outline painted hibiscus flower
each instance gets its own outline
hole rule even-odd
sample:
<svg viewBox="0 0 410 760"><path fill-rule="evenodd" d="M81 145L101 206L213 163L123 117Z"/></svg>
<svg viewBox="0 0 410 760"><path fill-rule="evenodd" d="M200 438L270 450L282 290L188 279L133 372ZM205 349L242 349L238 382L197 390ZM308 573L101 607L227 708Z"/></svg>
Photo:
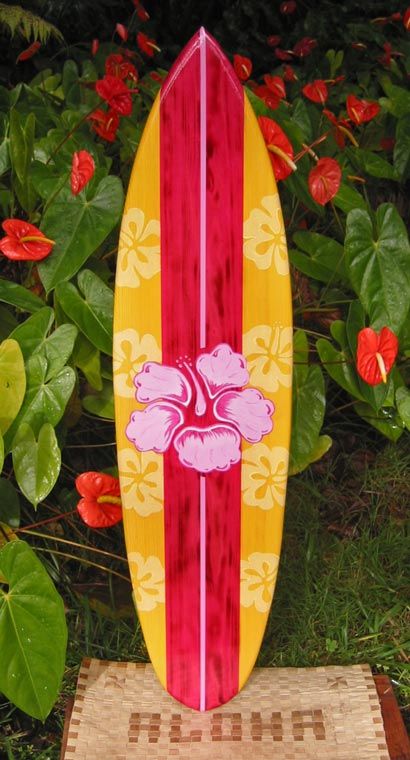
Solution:
<svg viewBox="0 0 410 760"><path fill-rule="evenodd" d="M7 219L1 224L6 236L0 239L0 251L8 258L12 260L29 261L38 261L43 259L48 256L56 242L46 237L43 232L33 225L28 222L16 219Z"/></svg>
<svg viewBox="0 0 410 760"><path fill-rule="evenodd" d="M134 412L126 429L126 435L139 451L153 451L163 453L173 446L182 464L199 472L226 471L241 458L241 437L252 443L258 443L273 427L272 417L275 405L256 389L251 387L243 388L249 383L249 374L244 356L234 352L228 344L219 344L213 351L199 355L193 370L192 363L187 357L179 359L178 368L147 361L134 380L137 401L148 405L143 410Z"/></svg>
<svg viewBox="0 0 410 760"><path fill-rule="evenodd" d="M99 472L89 471L83 473L76 478L75 485L78 492L82 497L76 506L82 519L89 527L96 528L103 528L110 527L122 520L122 511L120 493L120 487L118 478Z"/></svg>

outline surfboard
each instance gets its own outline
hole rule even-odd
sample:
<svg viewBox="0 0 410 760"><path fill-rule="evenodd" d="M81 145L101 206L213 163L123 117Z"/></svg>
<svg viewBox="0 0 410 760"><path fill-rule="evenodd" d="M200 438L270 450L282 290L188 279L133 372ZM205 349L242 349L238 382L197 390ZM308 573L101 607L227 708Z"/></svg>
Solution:
<svg viewBox="0 0 410 760"><path fill-rule="evenodd" d="M281 547L290 436L292 357L291 295L285 233L278 193L269 158L258 123L233 68L214 39L202 28L190 41L175 62L154 103L135 158L121 227L116 278L114 328L114 383L117 445L126 543L134 597L148 652L160 682L181 703L197 710L210 710L230 700L244 685L252 669L261 644L274 591Z"/></svg>

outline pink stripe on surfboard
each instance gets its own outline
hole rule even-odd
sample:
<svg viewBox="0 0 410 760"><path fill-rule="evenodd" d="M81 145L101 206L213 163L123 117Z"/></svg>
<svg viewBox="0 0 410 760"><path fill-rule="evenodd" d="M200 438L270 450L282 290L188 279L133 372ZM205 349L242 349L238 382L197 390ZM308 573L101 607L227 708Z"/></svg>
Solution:
<svg viewBox="0 0 410 760"><path fill-rule="evenodd" d="M184 60L178 59L163 86L160 109L160 161L161 195L160 199L161 259L162 359L164 364L175 366L178 358L188 356L194 361L198 351L199 331L199 206L200 202L199 107L199 56L198 41L195 37L186 49ZM199 588L199 523L200 477L197 471L182 467L173 445L164 455L164 520L165 534L167 687L169 692L186 705L199 709L199 681L200 663L199 640L200 601Z"/></svg>
<svg viewBox="0 0 410 760"><path fill-rule="evenodd" d="M236 352L242 350L242 259L243 99L241 87L232 76L228 63L214 41L202 29L188 45L163 86L160 113L162 326L163 363L174 366L178 358L187 355L194 360L201 350L211 351L217 343L228 342ZM181 466L172 446L164 456L167 661L167 687L171 694L184 703L197 709L209 709L229 700L238 691L240 526L240 463L224 473L211 472L205 476ZM200 425L207 426L214 422L209 405Z"/></svg>

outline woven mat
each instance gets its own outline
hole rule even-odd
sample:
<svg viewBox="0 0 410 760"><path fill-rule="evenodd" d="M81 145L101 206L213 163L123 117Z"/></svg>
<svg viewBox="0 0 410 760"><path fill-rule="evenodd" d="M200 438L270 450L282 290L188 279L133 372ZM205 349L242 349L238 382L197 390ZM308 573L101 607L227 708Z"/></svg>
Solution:
<svg viewBox="0 0 410 760"><path fill-rule="evenodd" d="M83 660L79 676L76 696L69 728L65 760L120 760L182 758L217 760L258 760L264 758L279 760L389 760L376 688L368 665L295 668L255 669L243 692L227 704L206 713L198 713L182 706L162 689L150 665L89 660Z"/></svg>

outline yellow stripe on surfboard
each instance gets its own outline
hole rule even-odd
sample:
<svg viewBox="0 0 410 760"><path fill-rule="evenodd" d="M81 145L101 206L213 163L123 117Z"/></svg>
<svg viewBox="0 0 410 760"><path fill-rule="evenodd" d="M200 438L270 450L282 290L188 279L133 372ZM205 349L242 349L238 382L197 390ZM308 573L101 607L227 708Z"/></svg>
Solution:
<svg viewBox="0 0 410 760"><path fill-rule="evenodd" d="M160 219L159 118L159 96L152 108L133 167L124 212L119 243L114 316L114 383L119 475L120 475L125 535L134 595L138 608L138 614L150 656L162 685L166 688L166 645L163 492L163 456L152 452L139 453L126 437L125 430L132 412L143 407L135 399L134 377L146 360L162 362L161 339Z"/></svg>
<svg viewBox="0 0 410 760"><path fill-rule="evenodd" d="M281 547L291 422L292 327L291 295L285 233L279 198L268 154L256 119L249 102L245 96L244 143L244 187L243 352L248 362L251 385L260 390L275 403L274 430L257 445L243 444L242 467L240 637L239 688L244 685L252 669L264 632L275 583Z"/></svg>

